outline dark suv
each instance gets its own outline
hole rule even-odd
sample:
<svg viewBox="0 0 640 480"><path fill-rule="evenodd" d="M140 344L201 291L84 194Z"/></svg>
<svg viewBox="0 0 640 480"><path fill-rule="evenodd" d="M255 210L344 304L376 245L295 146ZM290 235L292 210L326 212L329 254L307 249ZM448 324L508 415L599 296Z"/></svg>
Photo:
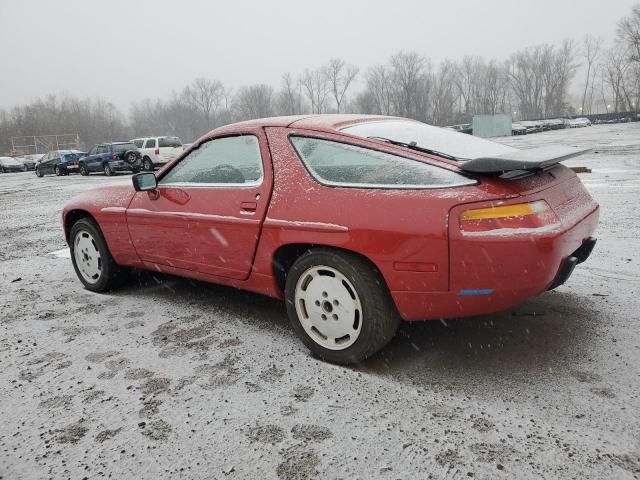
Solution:
<svg viewBox="0 0 640 480"><path fill-rule="evenodd" d="M141 156L134 143L129 142L114 142L98 144L91 149L86 157L82 158L79 162L80 174L87 175L92 172L102 172L108 176L120 171L131 171L135 173L141 170Z"/></svg>

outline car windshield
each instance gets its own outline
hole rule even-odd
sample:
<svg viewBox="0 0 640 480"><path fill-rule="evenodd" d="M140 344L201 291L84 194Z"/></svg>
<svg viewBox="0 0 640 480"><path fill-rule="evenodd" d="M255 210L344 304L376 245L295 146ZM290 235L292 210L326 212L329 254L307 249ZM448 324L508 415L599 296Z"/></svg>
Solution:
<svg viewBox="0 0 640 480"><path fill-rule="evenodd" d="M113 147L115 153L120 153L125 152L129 150L135 150L137 149L134 143L124 143L122 144L114 144Z"/></svg>
<svg viewBox="0 0 640 480"><path fill-rule="evenodd" d="M412 144L419 149L425 149L443 153L458 160L466 160L486 156L504 154L518 150L517 149L466 134L443 128L431 126L420 122L403 120L384 120L382 121L369 122L347 127L341 130L345 133L366 138L374 137L407 144Z"/></svg>
<svg viewBox="0 0 640 480"><path fill-rule="evenodd" d="M163 138L158 138L159 143L159 147L179 147L183 146L179 138L175 137L167 137Z"/></svg>

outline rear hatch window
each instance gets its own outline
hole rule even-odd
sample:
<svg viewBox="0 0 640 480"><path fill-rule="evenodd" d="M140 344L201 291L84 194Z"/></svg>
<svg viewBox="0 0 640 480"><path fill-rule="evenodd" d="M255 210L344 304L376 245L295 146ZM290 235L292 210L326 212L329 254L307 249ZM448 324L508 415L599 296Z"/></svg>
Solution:
<svg viewBox="0 0 640 480"><path fill-rule="evenodd" d="M123 144L114 144L113 148L115 153L123 153L129 150L136 150L136 148L135 144L131 143L127 143Z"/></svg>
<svg viewBox="0 0 640 480"><path fill-rule="evenodd" d="M158 138L160 148L168 147L177 148L182 147L182 143L179 138L175 137L167 137L163 138Z"/></svg>

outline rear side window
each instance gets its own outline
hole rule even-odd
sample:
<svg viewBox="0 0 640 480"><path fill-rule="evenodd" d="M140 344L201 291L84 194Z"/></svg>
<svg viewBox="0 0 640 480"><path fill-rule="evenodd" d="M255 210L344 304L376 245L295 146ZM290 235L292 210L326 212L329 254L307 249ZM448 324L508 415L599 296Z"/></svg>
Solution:
<svg viewBox="0 0 640 480"><path fill-rule="evenodd" d="M133 142L136 146L138 148L142 148L143 144L143 140L134 140Z"/></svg>
<svg viewBox="0 0 640 480"><path fill-rule="evenodd" d="M179 138L173 137L167 137L165 138L160 138L158 139L159 145L160 148L165 147L179 147L183 146Z"/></svg>
<svg viewBox="0 0 640 480"><path fill-rule="evenodd" d="M144 148L156 148L156 140L154 139L147 139Z"/></svg>
<svg viewBox="0 0 640 480"><path fill-rule="evenodd" d="M250 135L226 137L210 140L191 152L165 175L160 181L160 185L177 184L237 185L246 186L257 185L261 183L263 175L263 166L257 137Z"/></svg>
<svg viewBox="0 0 640 480"><path fill-rule="evenodd" d="M135 150L136 148L135 144L131 143L125 143L123 144L115 144L113 145L113 149L114 153L123 153L130 150Z"/></svg>
<svg viewBox="0 0 640 480"><path fill-rule="evenodd" d="M477 182L450 170L392 154L343 143L316 138L292 136L291 140L298 154L312 174L321 183L337 186L359 186L373 188L432 188L471 185Z"/></svg>

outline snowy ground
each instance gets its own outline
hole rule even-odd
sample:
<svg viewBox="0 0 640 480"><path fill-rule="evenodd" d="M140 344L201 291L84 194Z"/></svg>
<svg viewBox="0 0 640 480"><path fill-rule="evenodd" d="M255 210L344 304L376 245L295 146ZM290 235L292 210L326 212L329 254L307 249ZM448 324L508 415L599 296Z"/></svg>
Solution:
<svg viewBox="0 0 640 480"><path fill-rule="evenodd" d="M65 248L60 227L60 207L74 194L100 184L129 180L78 176L37 178L32 173L0 175L0 478L8 480L54 478L322 479L513 478L638 478L640 474L640 224L640 123L558 131L503 140L509 144L531 146L555 142L595 147L597 153L568 162L594 169L581 177L602 208L598 244L592 258L578 268L567 285L502 314L464 320L406 324L384 353L353 369L334 366L312 359L291 332L281 303L237 290L145 273L127 288L108 295L93 294L81 288L68 258L48 254Z"/></svg>

